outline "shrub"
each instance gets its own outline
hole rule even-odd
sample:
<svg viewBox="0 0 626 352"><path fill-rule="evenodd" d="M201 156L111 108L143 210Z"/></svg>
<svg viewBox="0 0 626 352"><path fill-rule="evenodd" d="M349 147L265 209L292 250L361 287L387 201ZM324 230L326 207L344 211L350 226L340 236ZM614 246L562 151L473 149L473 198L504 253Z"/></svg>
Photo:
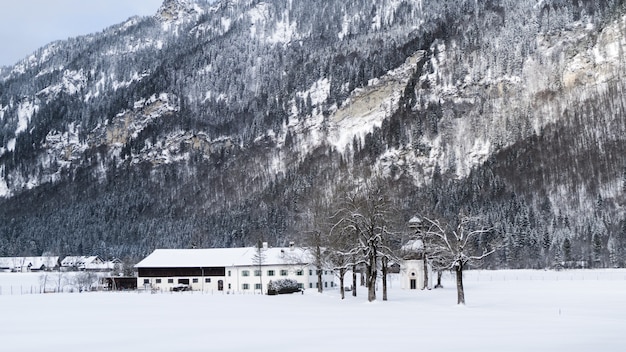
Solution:
<svg viewBox="0 0 626 352"><path fill-rule="evenodd" d="M271 281L268 284L268 295L286 294L290 293L299 292L300 289L296 280L290 279L279 279L281 280Z"/></svg>

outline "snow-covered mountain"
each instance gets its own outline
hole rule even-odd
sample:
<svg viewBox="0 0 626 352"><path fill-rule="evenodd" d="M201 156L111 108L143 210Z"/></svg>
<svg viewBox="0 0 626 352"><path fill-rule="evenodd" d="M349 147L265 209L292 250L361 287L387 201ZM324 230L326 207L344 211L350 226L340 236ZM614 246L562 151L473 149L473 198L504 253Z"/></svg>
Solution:
<svg viewBox="0 0 626 352"><path fill-rule="evenodd" d="M294 239L307 228L304 212L320 199L327 203L359 180L382 177L406 219L418 212L447 216L463 210L482 217L499 228L507 249L491 264L499 266L538 266L559 257L615 266L626 242L624 199L626 164L624 160L624 62L626 11L621 0L587 1L362 0L344 1L308 0L225 0L219 1L167 0L153 17L134 18L95 34L49 44L0 74L0 254L83 251L103 255L142 255L156 247L248 245L260 238L278 245ZM564 253L565 241L575 249Z"/></svg>

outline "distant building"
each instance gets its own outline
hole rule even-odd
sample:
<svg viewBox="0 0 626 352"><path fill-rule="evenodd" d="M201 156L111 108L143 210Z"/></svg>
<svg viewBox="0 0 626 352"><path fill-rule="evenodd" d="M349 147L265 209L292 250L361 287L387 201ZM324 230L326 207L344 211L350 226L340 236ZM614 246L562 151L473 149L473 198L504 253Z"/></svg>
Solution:
<svg viewBox="0 0 626 352"><path fill-rule="evenodd" d="M98 256L66 256L61 262L61 266L64 270L69 271L83 270L92 271L105 271L112 270L117 262L120 262L115 260L111 261L105 261Z"/></svg>
<svg viewBox="0 0 626 352"><path fill-rule="evenodd" d="M321 284L325 289L334 287L334 275L332 271L325 269L322 273L322 282L317 282L317 275L315 266L311 264L313 260L308 250L291 246L286 248L269 248L264 243L261 249L255 247L237 248L193 249L158 249L140 262L135 267L138 273L137 286L141 288L166 291L177 290L188 290L211 292L266 293L268 284L271 280L290 279L296 280L300 289L314 289Z"/></svg>
<svg viewBox="0 0 626 352"><path fill-rule="evenodd" d="M24 272L47 271L59 269L59 256L40 256L38 257L0 257L0 271L11 272Z"/></svg>
<svg viewBox="0 0 626 352"><path fill-rule="evenodd" d="M136 277L105 277L101 279L101 283L103 288L110 291L131 290L137 290L137 281Z"/></svg>
<svg viewBox="0 0 626 352"><path fill-rule="evenodd" d="M404 260L402 263L402 267L400 272L401 282L401 287L404 289L416 290L417 289L432 288L433 276L434 275L431 267L429 264L427 265L428 275L428 283L425 287L424 281L424 277L425 273L424 268L424 260Z"/></svg>
<svg viewBox="0 0 626 352"><path fill-rule="evenodd" d="M428 262L424 257L424 248L422 240L410 240L402 248L402 256L404 260L401 263L400 275L402 288L412 290L428 288L432 288L433 273L431 265ZM425 281L425 275L429 276Z"/></svg>

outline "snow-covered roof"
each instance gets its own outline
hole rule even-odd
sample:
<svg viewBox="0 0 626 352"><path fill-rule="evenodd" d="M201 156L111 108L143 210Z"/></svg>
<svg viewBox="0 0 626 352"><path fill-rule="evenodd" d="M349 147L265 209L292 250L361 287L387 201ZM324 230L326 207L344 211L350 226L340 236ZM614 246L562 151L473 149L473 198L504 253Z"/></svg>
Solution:
<svg viewBox="0 0 626 352"><path fill-rule="evenodd" d="M255 256L259 250L255 247L247 247L243 248L223 248L201 249L157 249L147 257L134 266L137 268L174 267L214 267L247 266L258 265L258 260L255 262ZM262 249L263 256L262 265L301 264L311 262L307 249L287 247L288 248L266 248Z"/></svg>
<svg viewBox="0 0 626 352"><path fill-rule="evenodd" d="M78 266L99 265L105 262L97 256L66 256L61 262L61 266Z"/></svg>
<svg viewBox="0 0 626 352"><path fill-rule="evenodd" d="M44 256L40 257L0 257L0 268L4 268L15 269L29 266L33 268L40 268L43 266L49 268L53 268L57 266L59 258L58 256Z"/></svg>
<svg viewBox="0 0 626 352"><path fill-rule="evenodd" d="M422 250L424 246L422 240L420 239L414 239L416 240L410 240L408 241L401 247L402 251L412 252L411 251L417 252Z"/></svg>

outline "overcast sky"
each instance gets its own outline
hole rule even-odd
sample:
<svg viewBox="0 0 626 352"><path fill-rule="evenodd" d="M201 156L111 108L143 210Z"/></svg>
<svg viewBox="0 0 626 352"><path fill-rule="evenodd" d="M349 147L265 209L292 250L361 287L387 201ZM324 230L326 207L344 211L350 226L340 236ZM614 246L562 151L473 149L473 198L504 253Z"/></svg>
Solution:
<svg viewBox="0 0 626 352"><path fill-rule="evenodd" d="M135 15L154 15L164 0L0 0L0 62L0 66L11 65L32 53L37 49L53 41L101 31L111 25L119 23Z"/></svg>

